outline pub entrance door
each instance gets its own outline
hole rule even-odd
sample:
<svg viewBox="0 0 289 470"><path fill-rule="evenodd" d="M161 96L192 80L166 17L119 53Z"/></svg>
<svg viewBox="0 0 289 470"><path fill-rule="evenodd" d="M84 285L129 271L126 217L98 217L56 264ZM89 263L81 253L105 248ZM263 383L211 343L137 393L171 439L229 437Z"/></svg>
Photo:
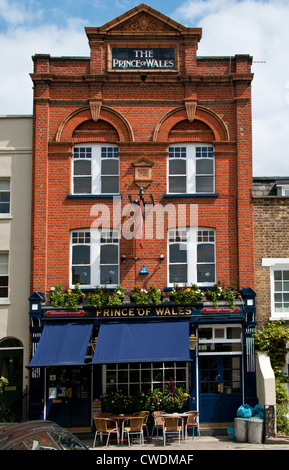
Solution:
<svg viewBox="0 0 289 470"><path fill-rule="evenodd" d="M203 356L199 358L200 408L200 423L207 423L212 427L218 427L224 423L229 423L233 422L238 408L242 403L242 383L241 360L241 356Z"/></svg>
<svg viewBox="0 0 289 470"><path fill-rule="evenodd" d="M46 371L46 419L53 421L66 428L87 428L91 429L91 366L81 366L61 367L49 367Z"/></svg>

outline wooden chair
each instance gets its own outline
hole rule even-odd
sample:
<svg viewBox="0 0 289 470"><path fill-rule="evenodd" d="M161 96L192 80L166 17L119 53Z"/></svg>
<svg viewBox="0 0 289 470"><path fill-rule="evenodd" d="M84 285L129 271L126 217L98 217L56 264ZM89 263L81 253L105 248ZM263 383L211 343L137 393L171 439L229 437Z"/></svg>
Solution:
<svg viewBox="0 0 289 470"><path fill-rule="evenodd" d="M126 432L128 437L128 444L130 448L130 435L137 434L140 436L140 444L142 443L144 446L144 439L143 428L144 418L142 417L131 417L130 419L124 420L122 428L122 441L123 443L124 432ZM124 424L128 421L128 425Z"/></svg>
<svg viewBox="0 0 289 470"><path fill-rule="evenodd" d="M154 423L152 431L152 436L153 434L154 428L158 429L157 430L157 440L159 436L159 429L161 429L163 430L164 425L164 421L163 412L161 411L155 411L154 413L153 411Z"/></svg>
<svg viewBox="0 0 289 470"><path fill-rule="evenodd" d="M94 422L96 429L93 445L94 448L95 446L96 439L98 434L100 434L100 439L102 442L102 438L103 434L107 434L106 448L108 445L111 433L116 433L117 435L117 441L119 444L119 434L118 429L117 422L108 418L94 418ZM110 426L112 422L113 424L114 422L114 426Z"/></svg>
<svg viewBox="0 0 289 470"><path fill-rule="evenodd" d="M200 434L198 426L198 418L199 412L197 411L190 411L186 414L188 415L185 425L185 433L186 439L188 436L188 428L192 428L193 430L192 434L192 438L194 438L194 429L196 426L197 430L199 436Z"/></svg>
<svg viewBox="0 0 289 470"><path fill-rule="evenodd" d="M166 444L166 435L171 434L177 434L178 436L178 444L180 447L180 437L183 429L182 425L179 425L179 418L177 417L169 417L165 416L164 419L163 435L164 443L164 447Z"/></svg>

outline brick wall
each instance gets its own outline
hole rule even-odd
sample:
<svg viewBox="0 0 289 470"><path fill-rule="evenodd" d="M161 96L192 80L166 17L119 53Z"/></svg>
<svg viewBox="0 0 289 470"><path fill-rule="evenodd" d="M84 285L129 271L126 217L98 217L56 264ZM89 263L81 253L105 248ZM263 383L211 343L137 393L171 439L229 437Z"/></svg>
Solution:
<svg viewBox="0 0 289 470"><path fill-rule="evenodd" d="M69 233L71 229L89 227L93 221L90 210L96 201L88 198L68 199L67 195L71 193L71 158L73 144L86 141L118 143L120 150L120 189L123 204L128 204L128 194L138 193L139 188L134 182L133 161L140 157L146 157L153 161L152 182L146 192L153 194L156 204L198 204L199 226L215 227L217 239L216 245L217 279L226 285L236 282L239 287L254 287L252 186L251 75L251 56L239 56L224 58L197 58L197 49L201 30L182 27L167 19L164 23L162 15L153 16L151 8L144 6L139 14L137 8L121 21L113 20L104 28L86 28L91 50L90 58L55 58L45 55L35 55L34 60L34 71L31 75L34 83L34 133L33 190L32 291L46 291L56 284L69 285ZM184 198L164 198L167 188L167 147L170 142L189 142L209 142L215 146L216 190L219 196ZM109 45L117 38L127 45L124 39L137 41L138 47L148 47L159 42L163 46L177 45L178 67L176 71L148 71L146 81L142 82L139 73L128 71L115 72L107 70ZM121 240L121 255L142 257L137 263L131 259L120 265L121 284L130 289L135 282L145 285L153 283L162 289L167 285L167 248L165 239L146 240L143 250L135 241ZM98 119L93 121L90 107L92 100L101 105ZM187 106L190 101L197 104L194 119L188 119ZM137 274L144 263L148 269L149 276L141 277ZM142 27L139 31L129 26L134 22ZM112 208L112 202L100 198L97 202L108 203ZM159 254L165 254L165 261L159 261Z"/></svg>
<svg viewBox="0 0 289 470"><path fill-rule="evenodd" d="M289 258L289 247L287 234L289 229L289 198L285 197L270 196L260 197L254 197L254 228L255 262L255 282L257 318L259 322L266 322L269 318L271 314L270 279L270 267L262 267L262 258Z"/></svg>

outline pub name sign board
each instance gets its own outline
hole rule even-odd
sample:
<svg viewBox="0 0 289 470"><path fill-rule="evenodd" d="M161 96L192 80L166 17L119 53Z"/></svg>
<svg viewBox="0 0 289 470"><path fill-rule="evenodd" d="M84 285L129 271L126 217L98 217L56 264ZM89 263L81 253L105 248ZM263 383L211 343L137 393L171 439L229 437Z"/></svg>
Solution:
<svg viewBox="0 0 289 470"><path fill-rule="evenodd" d="M175 70L175 48L125 48L112 48L112 70Z"/></svg>

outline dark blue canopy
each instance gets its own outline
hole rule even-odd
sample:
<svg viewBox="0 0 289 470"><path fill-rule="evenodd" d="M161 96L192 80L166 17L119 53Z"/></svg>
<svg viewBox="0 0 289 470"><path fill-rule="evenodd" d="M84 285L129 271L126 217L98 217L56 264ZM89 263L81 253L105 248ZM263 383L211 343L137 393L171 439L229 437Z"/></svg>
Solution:
<svg viewBox="0 0 289 470"><path fill-rule="evenodd" d="M73 365L79 365L84 363L84 362L93 325L92 323L70 322L66 323L49 323L45 325L35 353L28 367L54 366Z"/></svg>
<svg viewBox="0 0 289 470"><path fill-rule="evenodd" d="M98 364L132 362L147 362L190 361L189 340L189 321L150 321L148 322L119 322L115 323L111 322L101 324L92 364Z"/></svg>

